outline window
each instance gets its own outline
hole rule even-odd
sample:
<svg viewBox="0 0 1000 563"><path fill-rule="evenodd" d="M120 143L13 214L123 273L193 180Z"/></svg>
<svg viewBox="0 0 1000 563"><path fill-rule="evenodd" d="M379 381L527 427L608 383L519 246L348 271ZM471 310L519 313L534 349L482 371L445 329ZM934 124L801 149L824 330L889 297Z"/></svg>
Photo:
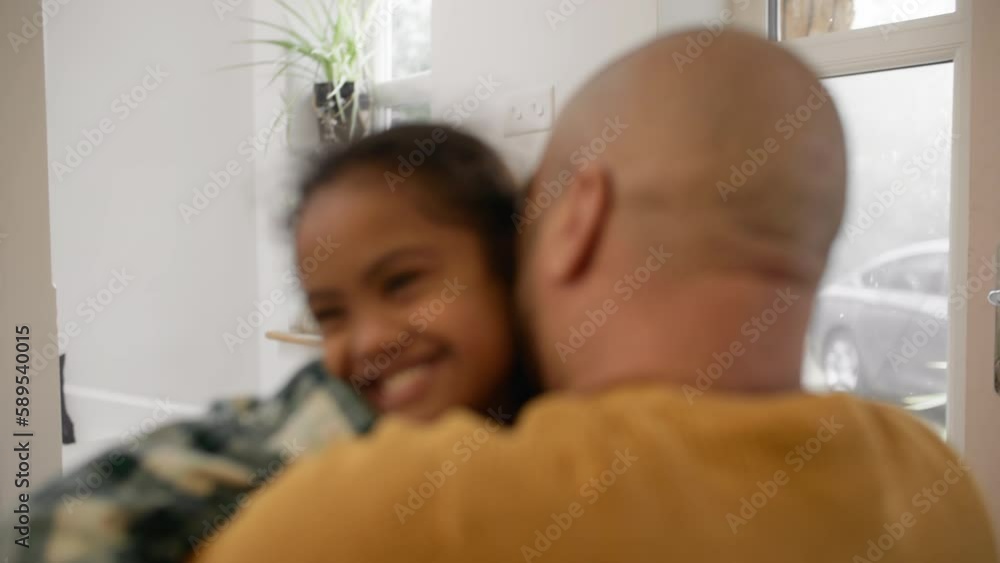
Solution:
<svg viewBox="0 0 1000 563"><path fill-rule="evenodd" d="M415 105L400 105L389 108L390 113L388 125L389 127L403 123L425 121L430 120L431 114L429 104L417 104Z"/></svg>
<svg viewBox="0 0 1000 563"><path fill-rule="evenodd" d="M862 277L862 282L865 287L869 289L876 289L883 288L888 286L888 274L891 267L883 265L867 271Z"/></svg>
<svg viewBox="0 0 1000 563"><path fill-rule="evenodd" d="M952 172L953 164L968 167L970 163L961 160L960 130L966 123L954 120L968 110L968 98L957 100L967 76L961 54L971 47L967 23L969 0L754 0L733 2L747 14L742 23L784 43L817 70L840 111L847 139L849 168L848 197L842 229L832 251L828 271L814 308L803 372L803 386L812 389L846 390L907 408L944 431L946 419L966 421L966 413L949 412L950 392L964 393L968 372L953 374L951 357L970 358L971 349L949 350L950 324L969 322L964 308L949 307L951 287L960 288L968 269L960 256L968 250L951 245L952 217L969 217L964 167ZM954 258L963 272L950 281L948 263ZM906 366L886 358L906 357ZM841 283L845 279L858 280L861 286ZM953 193L961 194L955 211ZM957 400L968 406L967 394Z"/></svg>
<svg viewBox="0 0 1000 563"><path fill-rule="evenodd" d="M391 33L391 58L389 66L389 74L392 79L404 78L416 74L430 71L431 0L399 0L393 13Z"/></svg>
<svg viewBox="0 0 1000 563"><path fill-rule="evenodd" d="M954 12L956 8L956 0L780 0L780 38L784 40L804 37L837 31L855 30L876 27L888 30L900 23Z"/></svg>
<svg viewBox="0 0 1000 563"><path fill-rule="evenodd" d="M883 289L941 296L946 295L947 287L947 255L935 253L918 255L895 260L877 267L864 274L862 279L865 287L876 290Z"/></svg>
<svg viewBox="0 0 1000 563"><path fill-rule="evenodd" d="M376 108L375 117L375 128L381 129L400 123L424 120L430 118L431 43L431 17L432 0L382 0L384 4L379 19L379 24L375 50L373 95Z"/></svg>
<svg viewBox="0 0 1000 563"><path fill-rule="evenodd" d="M1000 191L996 189L996 155L1000 153L1000 112L995 111L996 85L1000 83L1000 13L994 0L800 0L798 31L782 18L782 11L794 10L793 0L729 0L722 3L705 3L692 24L725 20L781 41L820 73L842 113L848 134L850 179L847 222L858 220L858 212L868 206L877 213L860 237L843 232L832 267L853 272L840 283L830 275L817 303L835 304L838 295L857 304L856 308L824 317L821 305L814 309L805 372L837 375L845 388L899 405L940 426L945 417L949 442L982 474L1000 473L993 432L1000 424L996 393L1000 393L1000 337L994 309L987 301L987 292L997 287ZM863 287L863 264L875 264L875 256L911 244L930 244L934 240L946 240L945 297L925 294L887 296L868 302L858 293L877 293ZM841 332L828 332L826 341L816 338L815 325L825 322L850 322L867 334L850 340ZM865 196L876 190L892 189L892 179L902 173L905 191L889 209ZM913 159L925 150L941 156L923 170ZM897 246L863 248L864 233ZM987 492L988 504L1000 511L1000 488ZM921 208L920 218L909 221L902 209ZM660 6L694 6L681 0L660 0ZM671 29L667 10L661 10L661 29ZM849 19L835 16L852 2L854 7ZM868 390L858 388L858 374L867 375ZM886 361L892 351L906 363ZM920 319L912 312L915 307L929 316ZM945 133L933 149L938 130ZM910 152L923 143L920 153Z"/></svg>
<svg viewBox="0 0 1000 563"><path fill-rule="evenodd" d="M895 276L890 282L902 290L932 296L941 296L946 294L947 287L946 278L946 255L931 254L911 257L900 261Z"/></svg>
<svg viewBox="0 0 1000 563"><path fill-rule="evenodd" d="M860 275L866 291L857 293L827 292L817 299L814 323L808 336L813 343L804 372L805 383L814 389L820 379L836 390L849 390L907 407L914 396L940 395L941 401L913 403L927 409L917 412L936 425L944 426L947 375L946 358L947 310L943 308L950 215L952 132L953 63L947 63L835 77L823 81L839 108L847 137L849 169L848 201L840 234L833 248L824 289L837 286L837 279L874 261L875 265ZM935 338L929 338L904 369L885 360L899 356L915 329L927 323L928 314L934 319ZM932 370L916 369L926 364L937 366Z"/></svg>

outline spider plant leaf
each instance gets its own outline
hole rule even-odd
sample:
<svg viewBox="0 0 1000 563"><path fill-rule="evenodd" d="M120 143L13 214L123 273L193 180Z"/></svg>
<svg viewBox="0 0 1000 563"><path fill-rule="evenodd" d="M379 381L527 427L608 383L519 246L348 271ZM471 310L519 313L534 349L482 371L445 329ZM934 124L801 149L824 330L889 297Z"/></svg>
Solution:
<svg viewBox="0 0 1000 563"><path fill-rule="evenodd" d="M288 143L288 134L289 127L287 127L290 117L290 111L287 105L284 103L282 109L276 114L269 127L270 132L267 137L263 151L265 154L269 151L272 141L275 137L275 132L278 131L279 127L284 129L286 136L286 143Z"/></svg>
<svg viewBox="0 0 1000 563"><path fill-rule="evenodd" d="M286 51L288 55L297 54L312 59L318 63L320 62L320 58L318 58L311 48L292 42L283 40L267 39L244 40L243 43L264 44L280 47Z"/></svg>
<svg viewBox="0 0 1000 563"><path fill-rule="evenodd" d="M330 61L324 61L323 66L324 75L328 82L332 82L334 75L332 64Z"/></svg>
<svg viewBox="0 0 1000 563"><path fill-rule="evenodd" d="M344 29L346 17L339 11L337 17L333 25L331 40L334 44L341 44L345 39L345 34Z"/></svg>
<svg viewBox="0 0 1000 563"><path fill-rule="evenodd" d="M235 65L230 65L229 69L235 69L239 68L266 65L279 68L291 65L301 70L311 72L315 69L306 66L302 63L302 59L306 57L299 52L288 51L279 58Z"/></svg>
<svg viewBox="0 0 1000 563"><path fill-rule="evenodd" d="M295 19L299 20L314 37L315 41L322 41L323 35L314 27L312 22L307 19L297 10L290 5L284 0L273 0L291 14Z"/></svg>
<svg viewBox="0 0 1000 563"><path fill-rule="evenodd" d="M259 61L247 63L242 63L222 66L217 69L221 71L232 70L238 70L244 68L259 66L264 65L273 65L278 63L278 60L267 60L265 61Z"/></svg>
<svg viewBox="0 0 1000 563"><path fill-rule="evenodd" d="M391 14L395 0L388 0L386 3L381 0L371 0L361 20L361 33L363 37L370 38L373 34L371 33L373 24L375 23L375 16L380 7L385 5Z"/></svg>
<svg viewBox="0 0 1000 563"><path fill-rule="evenodd" d="M356 131L359 120L358 109L359 109L356 105L351 112L351 124L349 132L349 139L355 139Z"/></svg>
<svg viewBox="0 0 1000 563"><path fill-rule="evenodd" d="M262 20L251 18L243 18L243 20L277 31L290 37L302 45L312 45L314 41L311 41L290 27Z"/></svg>
<svg viewBox="0 0 1000 563"><path fill-rule="evenodd" d="M315 74L315 70L313 69L303 68L299 62L301 56L298 58L288 60L282 65L276 69L273 75L266 85L269 86L275 82L279 77L289 72L290 68L299 68L308 71L312 70L313 77L308 80L314 80Z"/></svg>
<svg viewBox="0 0 1000 563"><path fill-rule="evenodd" d="M236 70L266 65L277 67L277 69L272 75L265 86L265 88L273 84L282 73L308 81L313 81L315 76L316 69L307 67L300 62L301 54L298 59L280 59L237 64L220 67L218 71ZM292 72L292 70L302 71L303 73Z"/></svg>
<svg viewBox="0 0 1000 563"><path fill-rule="evenodd" d="M280 60L294 54L311 58L315 58L312 49L293 42L271 39L256 39L252 40L245 40L237 43L277 46L285 52L275 60Z"/></svg>
<svg viewBox="0 0 1000 563"><path fill-rule="evenodd" d="M321 13L317 9L317 5L325 0L307 0L306 7L308 8L309 14L313 19L315 21L322 21Z"/></svg>
<svg viewBox="0 0 1000 563"><path fill-rule="evenodd" d="M316 72L308 75L301 73L289 71L286 74L286 75L301 81L305 83L311 84L315 84L317 81Z"/></svg>
<svg viewBox="0 0 1000 563"><path fill-rule="evenodd" d="M334 17L331 7L325 3L320 2L320 5L325 22L324 31L324 37L331 39L331 42L336 43L336 37L332 35L326 35L335 33L336 27L336 20L340 15L339 11L337 18Z"/></svg>
<svg viewBox="0 0 1000 563"><path fill-rule="evenodd" d="M364 18L366 22L370 22L374 17L375 14L380 8L385 7L391 12L395 4L397 3L396 0L371 0L364 12Z"/></svg>

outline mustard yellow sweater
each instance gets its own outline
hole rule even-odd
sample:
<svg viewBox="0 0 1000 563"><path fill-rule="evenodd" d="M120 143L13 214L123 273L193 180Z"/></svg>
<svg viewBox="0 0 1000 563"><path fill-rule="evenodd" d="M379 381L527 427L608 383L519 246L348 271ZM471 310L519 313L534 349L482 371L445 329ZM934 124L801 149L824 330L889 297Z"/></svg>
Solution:
<svg viewBox="0 0 1000 563"><path fill-rule="evenodd" d="M196 559L197 563L523 562L566 563L706 562L989 563L997 561L990 525L974 481L961 461L920 422L901 411L842 395L819 397L798 394L774 397L699 396L689 401L677 390L644 384L593 396L552 395L531 405L514 428L460 413L423 429L387 418L371 436L299 461L254 498Z"/></svg>

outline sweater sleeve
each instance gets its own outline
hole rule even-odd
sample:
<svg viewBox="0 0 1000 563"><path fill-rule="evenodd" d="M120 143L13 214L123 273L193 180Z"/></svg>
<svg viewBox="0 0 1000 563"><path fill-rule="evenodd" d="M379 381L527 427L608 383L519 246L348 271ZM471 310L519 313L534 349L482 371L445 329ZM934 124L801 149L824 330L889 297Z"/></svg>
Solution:
<svg viewBox="0 0 1000 563"><path fill-rule="evenodd" d="M496 421L464 413L452 415L429 428L412 427L399 420L385 419L368 438L333 446L316 455L301 459L269 487L251 498L229 528L197 555L196 563L297 561L302 563L323 561L410 562L466 559L471 539L477 561L506 561L522 559L521 544L532 543L536 528L550 524L548 507L561 507L564 512L581 499L579 487L588 465L578 454L572 462L551 448L574 440L562 432L540 434L534 424L522 420L514 430ZM529 506L546 507L544 520L527 517ZM563 418L562 426L580 426Z"/></svg>

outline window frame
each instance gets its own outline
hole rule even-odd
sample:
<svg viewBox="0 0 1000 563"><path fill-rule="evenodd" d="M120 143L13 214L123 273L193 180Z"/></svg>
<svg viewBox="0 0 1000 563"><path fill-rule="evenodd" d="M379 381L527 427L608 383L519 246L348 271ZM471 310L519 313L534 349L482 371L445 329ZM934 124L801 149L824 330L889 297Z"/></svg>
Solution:
<svg viewBox="0 0 1000 563"><path fill-rule="evenodd" d="M433 69L403 77L393 78L391 74L392 58L392 26L391 19L389 24L381 27L374 38L373 61L373 75L371 83L372 111L373 128L380 131L391 125L391 113L393 108L405 105L431 104L432 80ZM390 18L395 17L395 9L392 8ZM431 3L433 19L433 0Z"/></svg>
<svg viewBox="0 0 1000 563"><path fill-rule="evenodd" d="M1000 190L994 189L1000 172L1000 115L995 110L996 92L1000 90L1000 38L1000 4L994 0L957 0L955 13L897 23L885 38L878 27L789 40L782 43L811 63L823 78L950 61L954 63L952 174L948 270L948 406L947 413L948 441L974 470L990 511L1000 516L1000 481L987 477L1000 472L1000 448L995 447L994 430L1000 426L1000 311L987 303L987 293L1000 285L996 269L1000 259L1000 223L995 219L1000 213ZM758 22L740 21L736 24L767 35L767 17ZM994 518L993 531L1000 538L1000 518ZM761 7L775 0L749 0Z"/></svg>
<svg viewBox="0 0 1000 563"><path fill-rule="evenodd" d="M970 186L969 181L969 109L971 32L968 14L971 2L987 0L957 0L955 13L894 23L886 33L886 26L843 31L786 40L779 42L804 59L823 79L925 65L952 62L954 67L953 133L956 137L952 149L952 194L949 237L953 249L967 248L968 238ZM971 352L964 340L965 330L951 330L949 334L948 361L953 368L949 374L947 425L949 440L959 451L964 451L968 419L966 407L969 390L967 374L962 356ZM949 291L964 284L969 264L966 252L951 252L949 258ZM768 4L768 16L753 30L775 40L780 23L776 15L771 16L781 0L751 0L759 5ZM949 323L964 327L968 325L968 307L959 307L949 304ZM959 347L964 347L964 354L958 354Z"/></svg>
<svg viewBox="0 0 1000 563"><path fill-rule="evenodd" d="M996 273L982 275L984 261L1000 261L1000 225L994 219L1000 208L1000 193L992 189L1000 172L1000 164L994 156L1000 148L1000 117L994 113L995 92L1000 89L1000 71L995 62L1000 56L1000 36L994 32L1000 25L1000 6L993 0L957 0L954 13L892 24L892 31L884 36L881 27L852 30L782 41L784 45L803 58L824 78L947 62L954 62L952 174L948 270L948 312L950 320L948 351L949 374L947 423L949 443L958 450L981 477L980 481L993 512L1000 515L1000 485L984 478L1000 471L1000 452L994 446L993 430L1000 425L1000 381L995 380L995 362L1000 349L1000 336L997 332L1000 314L986 303L986 293L998 285ZM735 24L766 36L777 30L775 17L742 17ZM778 4L776 0L750 0L757 10ZM1000 535L1000 521L995 521L994 530ZM982 284L974 289L973 280L979 280Z"/></svg>

